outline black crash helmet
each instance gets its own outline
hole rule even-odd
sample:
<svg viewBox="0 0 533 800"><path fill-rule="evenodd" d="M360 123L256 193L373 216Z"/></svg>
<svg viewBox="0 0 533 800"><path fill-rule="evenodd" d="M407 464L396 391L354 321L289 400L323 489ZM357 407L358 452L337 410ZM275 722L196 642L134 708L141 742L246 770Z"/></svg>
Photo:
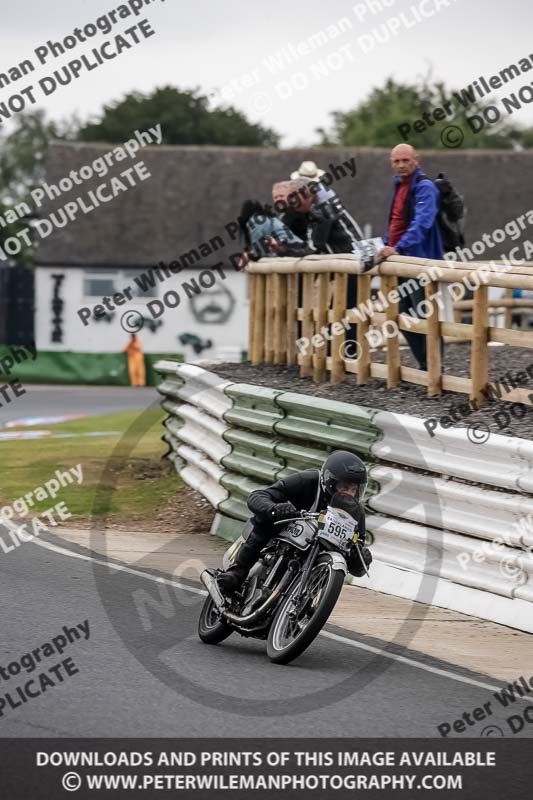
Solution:
<svg viewBox="0 0 533 800"><path fill-rule="evenodd" d="M359 489L358 494L358 499L362 502L365 492L368 478L366 466L360 458L354 454L347 451L338 450L333 452L327 457L322 466L320 472L320 486L322 490L328 498L332 497L336 490L337 482L341 480L346 481L358 485Z"/></svg>

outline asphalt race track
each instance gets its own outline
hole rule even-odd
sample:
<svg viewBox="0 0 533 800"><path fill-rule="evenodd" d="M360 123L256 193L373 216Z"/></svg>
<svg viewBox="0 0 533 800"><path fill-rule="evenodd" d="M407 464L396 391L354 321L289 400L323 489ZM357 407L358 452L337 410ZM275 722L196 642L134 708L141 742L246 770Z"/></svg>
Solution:
<svg viewBox="0 0 533 800"><path fill-rule="evenodd" d="M90 416L139 409L144 409L156 400L157 394L153 387L134 388L130 387L86 386L49 386L28 384L24 386L26 393L22 396L0 406L0 429L6 422L28 417L77 414Z"/></svg>
<svg viewBox="0 0 533 800"><path fill-rule="evenodd" d="M130 598L140 591L156 596L161 585L153 573L110 569L94 564L100 558L72 546L66 555L63 541L39 538L0 556L0 594L3 622L0 666L4 667L58 635L63 627L89 620L90 637L69 643L62 655L45 659L32 674L1 681L2 698L9 689L9 681L16 685L70 656L79 671L15 708L2 704L1 736L6 737L299 736L438 737L437 726L487 701L499 682L408 652L415 664L360 648L370 641L343 630L329 628L300 659L287 668L270 664L264 653L264 643L234 635L218 647L203 645L196 636L197 619L203 596L197 585L183 588L177 613L148 612L153 624L148 631ZM104 595L107 608L113 608L113 626L101 601ZM140 662L147 656L156 667L148 669ZM372 646L378 650L388 645L373 639ZM160 664L162 680L154 675ZM332 632L343 639L330 638Z"/></svg>

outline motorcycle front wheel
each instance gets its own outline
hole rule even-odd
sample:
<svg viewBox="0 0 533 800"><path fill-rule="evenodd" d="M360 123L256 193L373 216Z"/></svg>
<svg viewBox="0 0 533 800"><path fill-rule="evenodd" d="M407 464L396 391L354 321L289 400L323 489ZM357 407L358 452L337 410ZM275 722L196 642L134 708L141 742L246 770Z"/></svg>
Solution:
<svg viewBox="0 0 533 800"><path fill-rule="evenodd" d="M220 620L220 616L212 599L208 594L201 611L198 626L198 633L199 637L204 643L211 644L218 644L227 638L232 632L232 628L226 623Z"/></svg>
<svg viewBox="0 0 533 800"><path fill-rule="evenodd" d="M295 615L294 598L299 588L301 580L297 580L289 594L282 602L276 614L269 632L267 643L267 655L273 663L286 664L298 657L313 641L325 624L339 597L344 581L344 571L333 568L332 557L327 553L320 556L309 575L306 590L306 600Z"/></svg>

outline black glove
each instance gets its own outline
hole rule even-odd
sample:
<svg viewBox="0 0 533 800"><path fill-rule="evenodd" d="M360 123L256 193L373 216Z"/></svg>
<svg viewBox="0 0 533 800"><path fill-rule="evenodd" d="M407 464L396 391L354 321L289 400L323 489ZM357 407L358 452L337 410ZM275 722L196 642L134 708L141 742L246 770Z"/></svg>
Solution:
<svg viewBox="0 0 533 800"><path fill-rule="evenodd" d="M297 516L298 514L297 510L294 505L290 502L285 502L283 503L278 503L271 509L270 514L271 518L274 522L279 521L293 517Z"/></svg>
<svg viewBox="0 0 533 800"><path fill-rule="evenodd" d="M357 551L357 547L354 545L347 560L347 564L350 574L356 577L361 577L366 574L366 570L364 568L359 554ZM373 559L369 549L363 546L358 548L361 554L366 567L368 569Z"/></svg>

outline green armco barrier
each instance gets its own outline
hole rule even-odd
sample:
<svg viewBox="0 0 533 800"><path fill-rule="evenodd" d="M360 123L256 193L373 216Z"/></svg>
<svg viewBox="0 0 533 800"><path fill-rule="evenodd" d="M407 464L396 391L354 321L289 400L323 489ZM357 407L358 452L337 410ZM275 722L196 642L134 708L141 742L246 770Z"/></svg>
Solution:
<svg viewBox="0 0 533 800"><path fill-rule="evenodd" d="M224 466L233 471L271 482L275 480L278 474L285 466L283 459L277 458L275 450L275 441L261 435L238 429L228 429L223 435L224 439L232 445L232 452L222 458L222 462Z"/></svg>
<svg viewBox="0 0 533 800"><path fill-rule="evenodd" d="M116 353L100 353L40 350L35 360L28 359L14 365L10 375L25 384L101 385L130 385L126 354L122 352ZM162 354L145 354L146 384L155 387L160 379L153 367L154 363L162 358ZM0 357L11 356L11 349L0 345ZM176 359L182 361L182 356L172 355Z"/></svg>
<svg viewBox="0 0 533 800"><path fill-rule="evenodd" d="M144 355L146 375L146 385L151 386L157 386L160 380L160 374L155 368L155 364L162 359L170 359L182 363L184 359L182 354L177 353L168 354L146 353Z"/></svg>
<svg viewBox="0 0 533 800"><path fill-rule="evenodd" d="M276 454L284 459L286 466L285 470L277 476L282 478L301 470L314 467L320 467L328 454L333 448L321 450L311 447L305 446L299 443L288 442L285 440L279 440L275 447Z"/></svg>
<svg viewBox="0 0 533 800"><path fill-rule="evenodd" d="M172 461L177 472L183 467L187 465L185 461L178 453L177 450L181 443L177 438L168 433L162 436L161 439L166 443L169 448L168 452L163 457Z"/></svg>
<svg viewBox="0 0 533 800"><path fill-rule="evenodd" d="M226 471L219 480L220 484L228 493L228 497L218 504L221 535L232 541L240 532L240 527L250 516L246 501L251 492L307 468L319 468L330 451L342 447L368 457L371 444L379 438L380 430L371 423L376 412L369 409L248 384L227 384L221 391L232 400L232 407L224 412L223 419L229 427L220 434L232 450L221 457L220 463ZM173 461L178 472L188 465L177 453L182 440L180 432L184 422L182 415L184 405L190 405L178 397L178 392L187 382L187 377L165 373L158 389L163 398L161 406L170 415L165 421L166 431L163 438L169 447L168 457ZM369 490L370 495L380 490L378 484L371 480Z"/></svg>
<svg viewBox="0 0 533 800"><path fill-rule="evenodd" d="M161 402L161 408L167 412L170 416L176 416L181 419L180 409L186 404L180 401L178 402L174 402L170 400L166 399Z"/></svg>
<svg viewBox="0 0 533 800"><path fill-rule="evenodd" d="M183 420L179 417L173 416L169 416L163 423L169 432L174 435L174 437L179 439L179 429L184 426Z"/></svg>
<svg viewBox="0 0 533 800"><path fill-rule="evenodd" d="M274 482L281 468L279 464L275 462L269 462L265 460L259 460L250 453L246 453L241 451L234 451L221 459L221 463L227 468L242 474L263 479L269 483Z"/></svg>
<svg viewBox="0 0 533 800"><path fill-rule="evenodd" d="M320 443L339 449L344 448L368 455L370 454L370 447L381 435L380 430L371 423L376 412L362 407L350 406L345 403L307 396L289 392L282 392L276 398L276 403L285 412L285 416L275 423L274 431L287 437Z"/></svg>
<svg viewBox="0 0 533 800"><path fill-rule="evenodd" d="M241 533L244 527L243 520L237 519L222 513L217 512L211 528L211 533L220 537L229 542L235 541Z"/></svg>
<svg viewBox="0 0 533 800"><path fill-rule="evenodd" d="M274 424L283 417L283 412L276 404L276 398L281 392L267 388L253 385L235 383L225 387L224 393L233 400L233 407L225 412L223 416L226 422L233 424L239 427L257 431L272 433L274 429Z"/></svg>
<svg viewBox="0 0 533 800"><path fill-rule="evenodd" d="M248 496L252 491L265 487L270 482L267 480L259 483L251 480L245 476L235 473L228 472L223 475L220 480L220 484L229 491L229 497L220 503L217 510L221 511L230 516L245 521L250 517L250 512L246 504L246 500Z"/></svg>
<svg viewBox="0 0 533 800"><path fill-rule="evenodd" d="M245 501L230 495L230 497L218 504L217 510L239 521L244 522L250 517L250 513Z"/></svg>
<svg viewBox="0 0 533 800"><path fill-rule="evenodd" d="M223 474L220 480L220 484L230 492L230 494L241 497L246 499L251 492L266 487L267 483L263 481L259 482L254 481L244 476L234 473L227 472Z"/></svg>
<svg viewBox="0 0 533 800"><path fill-rule="evenodd" d="M268 437L264 436L244 430L233 428L229 428L224 432L223 437L227 442L233 445L234 449L248 450L253 453L258 453L262 456L265 456L272 460L275 456L276 441Z"/></svg>
<svg viewBox="0 0 533 800"><path fill-rule="evenodd" d="M158 392L162 395L171 397L177 401L182 402L178 395L178 391L183 387L183 382L176 376L175 378L171 378L167 376L163 382L156 386Z"/></svg>

